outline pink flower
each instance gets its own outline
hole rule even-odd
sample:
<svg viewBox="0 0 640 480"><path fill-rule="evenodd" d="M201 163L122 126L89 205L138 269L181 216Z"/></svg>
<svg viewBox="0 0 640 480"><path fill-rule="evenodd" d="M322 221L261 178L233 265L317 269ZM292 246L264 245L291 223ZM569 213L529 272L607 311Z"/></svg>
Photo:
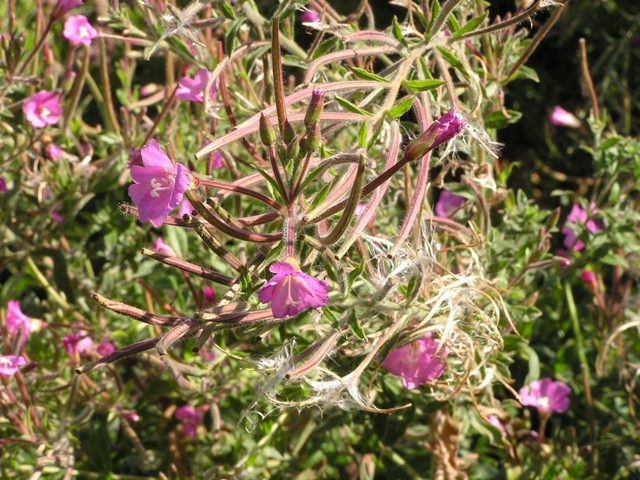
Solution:
<svg viewBox="0 0 640 480"><path fill-rule="evenodd" d="M529 406L537 408L541 414L549 414L555 412L562 413L567 411L569 407L569 400L568 396L571 391L567 385L558 381L553 381L549 378L542 378L531 383L529 386L521 388L519 392L520 401L523 406Z"/></svg>
<svg viewBox="0 0 640 480"><path fill-rule="evenodd" d="M570 128L580 128L581 124L580 120L571 113L559 106L555 106L552 111L549 117L550 123L556 126L562 126Z"/></svg>
<svg viewBox="0 0 640 480"><path fill-rule="evenodd" d="M354 214L356 216L360 216L365 210L367 206L367 204L357 204L355 209Z"/></svg>
<svg viewBox="0 0 640 480"><path fill-rule="evenodd" d="M52 11L51 16L53 20L57 19L72 9L82 5L82 0L58 0Z"/></svg>
<svg viewBox="0 0 640 480"><path fill-rule="evenodd" d="M298 263L293 257L288 257L285 261L273 263L268 270L275 274L260 291L258 295L261 303L271 303L271 309L275 318L283 318L296 315L308 308L317 308L325 305L328 300L328 286L326 282L319 280L300 271Z"/></svg>
<svg viewBox="0 0 640 480"><path fill-rule="evenodd" d="M62 150L57 144L53 143L49 143L46 147L46 151L48 156L53 160L57 160L61 157L62 151Z"/></svg>
<svg viewBox="0 0 640 480"><path fill-rule="evenodd" d="M406 160L411 161L417 160L421 158L428 152L459 135L465 126L466 122L463 117L456 112L455 108L453 108L439 119L432 123L429 127L407 146L404 156Z"/></svg>
<svg viewBox="0 0 640 480"><path fill-rule="evenodd" d="M564 269L569 267L571 263L569 259L566 251L562 249L558 249L556 252L556 260L559 267Z"/></svg>
<svg viewBox="0 0 640 480"><path fill-rule="evenodd" d="M0 177L0 193L5 193L7 190L7 185L5 180L4 177Z"/></svg>
<svg viewBox="0 0 640 480"><path fill-rule="evenodd" d="M320 15L316 11L309 9L303 9L299 16L300 21L304 24L307 23L312 23L316 22L320 20Z"/></svg>
<svg viewBox="0 0 640 480"><path fill-rule="evenodd" d="M434 208L436 215L440 217L448 217L460 207L464 204L466 200L462 197L450 192L444 189L440 194Z"/></svg>
<svg viewBox="0 0 640 480"><path fill-rule="evenodd" d="M139 209L139 221L144 222L149 221L153 225L157 227L163 224L171 210L182 202L183 196L190 183L190 177L189 170L183 165L179 163L174 164L164 152L155 139L143 147L141 151L144 166L132 165L130 169L134 184L130 185L128 193Z"/></svg>
<svg viewBox="0 0 640 480"><path fill-rule="evenodd" d="M438 379L444 371L445 367L444 359L448 353L444 347L437 355L438 342L432 339L431 333L427 333L426 335L415 341L407 345L392 350L383 362L383 367L393 374L402 377L403 385L409 389L414 389L424 383Z"/></svg>
<svg viewBox="0 0 640 480"><path fill-rule="evenodd" d="M202 289L203 296L206 304L210 304L215 300L216 294L215 296L215 291L209 286L204 286Z"/></svg>
<svg viewBox="0 0 640 480"><path fill-rule="evenodd" d="M62 216L61 216L59 212L58 207L54 207L51 211L50 216L53 221L58 224L62 222L64 220Z"/></svg>
<svg viewBox="0 0 640 480"><path fill-rule="evenodd" d="M565 222L565 226L561 228L562 233L565 235L563 243L566 248L576 251L582 250L585 246L583 242L577 239L577 236L573 228L568 225L572 223L580 223L585 225L588 232L594 234L600 232L603 228L602 222L593 219L593 215L595 215L596 209L595 204L592 203L589 207L589 214L577 204L573 204L572 208Z"/></svg>
<svg viewBox="0 0 640 480"><path fill-rule="evenodd" d="M193 212L194 209L191 203L185 198L182 202L179 210L178 215L181 219L182 218L186 215L191 216Z"/></svg>
<svg viewBox="0 0 640 480"><path fill-rule="evenodd" d="M502 434L504 436L506 435L506 431L503 424L502 423L497 416L493 415L488 415L487 418L488 422L493 426L499 430Z"/></svg>
<svg viewBox="0 0 640 480"><path fill-rule="evenodd" d="M595 274L591 271L586 269L581 272L580 277L581 279L587 286L592 287L596 285L597 281Z"/></svg>
<svg viewBox="0 0 640 480"><path fill-rule="evenodd" d="M114 346L111 342L107 341L103 341L98 344L98 345L96 349L97 353L102 356L106 356L109 355L115 351L115 347Z"/></svg>
<svg viewBox="0 0 640 480"><path fill-rule="evenodd" d="M216 150L210 154L210 163L213 169L219 169L224 167L224 158L222 154L217 150Z"/></svg>
<svg viewBox="0 0 640 480"><path fill-rule="evenodd" d="M139 421L140 420L140 416L134 411L128 411L130 412L123 413L123 417L130 422L135 423Z"/></svg>
<svg viewBox="0 0 640 480"><path fill-rule="evenodd" d="M34 128L40 128L57 123L60 117L62 112L59 95L54 92L46 91L40 91L32 96L23 103L22 110L26 118Z"/></svg>
<svg viewBox="0 0 640 480"><path fill-rule="evenodd" d="M84 332L77 333L73 333L65 336L61 339L63 347L67 353L70 357L75 358L77 355L85 353L93 347L93 342L91 338Z"/></svg>
<svg viewBox="0 0 640 480"><path fill-rule="evenodd" d="M98 36L97 32L90 24L85 16L82 15L70 16L65 22L63 33L64 37L74 45L78 45L83 44L87 46L91 44L92 40Z"/></svg>
<svg viewBox="0 0 640 480"><path fill-rule="evenodd" d="M152 247L152 248L155 252L171 256L176 256L175 252L165 243L161 237L157 237L155 241L153 242Z"/></svg>
<svg viewBox="0 0 640 480"><path fill-rule="evenodd" d="M176 96L181 99L200 103L204 103L204 93L210 74L208 70L204 69L199 69L192 80L188 75L179 80L178 84L178 88L176 92ZM215 98L217 91L217 87L215 83L211 86L210 95L211 98Z"/></svg>
<svg viewBox="0 0 640 480"><path fill-rule="evenodd" d="M22 351L26 343L27 337L31 330L31 319L25 315L21 310L20 301L8 300L6 319L6 327L10 338L19 338L18 345L18 351Z"/></svg>
<svg viewBox="0 0 640 480"><path fill-rule="evenodd" d="M26 363L25 359L21 356L9 355L2 355L0 358L0 376L7 377L13 376L18 371L20 367L25 365Z"/></svg>
<svg viewBox="0 0 640 480"><path fill-rule="evenodd" d="M176 419L182 422L182 431L185 436L195 438L197 434L197 430L202 418L201 413L194 407L188 405L184 405L175 410L175 415Z"/></svg>

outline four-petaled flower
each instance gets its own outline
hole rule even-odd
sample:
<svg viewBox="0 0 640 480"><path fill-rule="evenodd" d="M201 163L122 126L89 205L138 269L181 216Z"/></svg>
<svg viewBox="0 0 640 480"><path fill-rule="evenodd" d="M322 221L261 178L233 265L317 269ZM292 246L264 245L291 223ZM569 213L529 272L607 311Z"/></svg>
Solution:
<svg viewBox="0 0 640 480"><path fill-rule="evenodd" d="M82 354L90 350L93 346L93 340L84 332L77 333L73 333L62 337L61 339L63 347L68 355L72 358L76 358L77 355Z"/></svg>
<svg viewBox="0 0 640 480"><path fill-rule="evenodd" d="M288 256L284 261L272 264L269 269L274 275L259 292L260 303L271 303L271 309L275 318L283 318L296 315L308 308L317 308L326 304L328 300L328 286L326 282L315 278L300 271L299 265L296 259Z"/></svg>
<svg viewBox="0 0 640 480"><path fill-rule="evenodd" d="M57 123L62 113L60 101L60 96L54 92L48 91L40 91L32 96L23 103L22 109L26 118L34 128L40 128Z"/></svg>
<svg viewBox="0 0 640 480"><path fill-rule="evenodd" d="M569 225L573 223L575 224L580 223L584 224L588 232L592 234L600 232L603 227L602 222L593 218L597 209L593 203L589 207L589 213L576 204L573 204L572 208L565 222L565 226L561 230L564 235L565 235L563 243L566 248L576 251L582 250L586 245L578 239L574 229Z"/></svg>
<svg viewBox="0 0 640 480"><path fill-rule="evenodd" d="M202 418L202 414L194 407L188 405L184 405L175 410L175 418L182 423L182 431L185 436L195 438L197 434L197 430Z"/></svg>
<svg viewBox="0 0 640 480"><path fill-rule="evenodd" d="M554 381L549 378L543 378L532 382L528 387L522 387L519 392L520 401L523 406L529 406L537 408L540 413L546 415L550 414L554 412L563 413L567 411L569 407L569 396L571 389L565 384L559 381Z"/></svg>
<svg viewBox="0 0 640 480"><path fill-rule="evenodd" d="M187 189L191 181L189 171L185 166L179 163L174 164L164 152L155 139L141 149L143 165L131 165L130 170L134 183L129 188L128 193L139 209L139 221L144 222L149 221L153 225L157 227L163 224L171 210L182 202L184 193Z"/></svg>
<svg viewBox="0 0 640 480"><path fill-rule="evenodd" d="M200 103L204 103L204 92L209 79L210 72L205 69L199 69L196 73L193 79L187 76L180 79L178 83L178 87L175 96L181 99ZM210 91L210 97L213 98L217 95L217 87L214 81Z"/></svg>
<svg viewBox="0 0 640 480"><path fill-rule="evenodd" d="M555 106L552 111L549 117L550 123L556 126L562 126L570 128L580 128L581 124L580 120L571 113L559 106Z"/></svg>
<svg viewBox="0 0 640 480"><path fill-rule="evenodd" d="M21 356L11 355L2 355L0 358L0 376L8 377L14 375L18 371L20 367L25 365L26 363L25 359Z"/></svg>
<svg viewBox="0 0 640 480"><path fill-rule="evenodd" d="M63 33L64 37L74 45L78 45L83 44L88 46L98 35L97 31L93 28L86 17L82 15L76 15L70 17L65 21Z"/></svg>
<svg viewBox="0 0 640 480"><path fill-rule="evenodd" d="M402 377L403 385L409 389L415 389L420 385L437 379L442 375L445 369L445 364L444 360L448 353L445 347L436 353L438 346L438 342L432 339L431 333L427 333L426 335L409 344L392 350L381 365L392 374Z"/></svg>
<svg viewBox="0 0 640 480"><path fill-rule="evenodd" d="M466 200L462 197L446 190L443 190L440 194L434 208L436 215L440 217L448 217L460 207L464 204Z"/></svg>
<svg viewBox="0 0 640 480"><path fill-rule="evenodd" d="M27 337L31 329L31 319L25 315L21 310L20 301L8 300L6 319L6 328L10 338L14 339L19 337L18 346L18 351L22 351L26 343Z"/></svg>

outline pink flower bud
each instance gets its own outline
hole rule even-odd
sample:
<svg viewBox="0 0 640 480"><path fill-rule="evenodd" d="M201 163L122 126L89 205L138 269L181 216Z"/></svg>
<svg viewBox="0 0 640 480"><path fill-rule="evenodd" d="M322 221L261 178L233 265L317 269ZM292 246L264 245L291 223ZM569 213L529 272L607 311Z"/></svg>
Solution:
<svg viewBox="0 0 640 480"><path fill-rule="evenodd" d="M59 18L72 9L82 5L82 0L58 0L51 13L51 17L54 21Z"/></svg>
<svg viewBox="0 0 640 480"><path fill-rule="evenodd" d="M552 111L549 117L550 123L556 126L562 126L576 129L581 127L581 121L571 113L559 106L555 106Z"/></svg>
<svg viewBox="0 0 640 480"><path fill-rule="evenodd" d="M429 126L420 136L410 143L405 151L405 159L409 161L414 161L422 158L425 154L434 149L438 146L456 137L462 131L466 124L465 120L453 108Z"/></svg>
<svg viewBox="0 0 640 480"><path fill-rule="evenodd" d="M299 16L300 21L304 24L307 23L312 23L316 22L320 20L320 15L315 10L307 9L303 9Z"/></svg>

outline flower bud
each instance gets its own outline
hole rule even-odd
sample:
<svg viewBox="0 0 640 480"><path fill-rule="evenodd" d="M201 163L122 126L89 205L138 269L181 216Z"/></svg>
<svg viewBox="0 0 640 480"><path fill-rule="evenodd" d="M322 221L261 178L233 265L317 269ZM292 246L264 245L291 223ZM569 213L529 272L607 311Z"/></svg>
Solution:
<svg viewBox="0 0 640 480"><path fill-rule="evenodd" d="M465 120L452 108L450 111L430 125L420 136L410 143L405 151L404 158L409 161L414 161L420 159L427 153L443 143L447 142L457 136L462 130L466 124Z"/></svg>
<svg viewBox="0 0 640 480"><path fill-rule="evenodd" d="M296 138L296 134L295 130L288 120L285 123L283 135L284 143L289 144Z"/></svg>
<svg viewBox="0 0 640 480"><path fill-rule="evenodd" d="M260 119L259 129L260 135L262 141L265 146L271 146L275 143L276 139L276 134L274 128L264 114L261 114Z"/></svg>
<svg viewBox="0 0 640 480"><path fill-rule="evenodd" d="M319 149L321 142L321 133L319 125L316 123L312 130L309 130L305 135L303 139L303 149L305 153L312 153Z"/></svg>
<svg viewBox="0 0 640 480"><path fill-rule="evenodd" d="M299 138L295 137L287 147L287 155L288 159L295 159L297 158L300 151L300 142Z"/></svg>
<svg viewBox="0 0 640 480"><path fill-rule="evenodd" d="M310 102L305 115L304 123L307 129L308 129L318 122L323 110L324 102L324 97L325 95L323 91L319 89L314 89Z"/></svg>

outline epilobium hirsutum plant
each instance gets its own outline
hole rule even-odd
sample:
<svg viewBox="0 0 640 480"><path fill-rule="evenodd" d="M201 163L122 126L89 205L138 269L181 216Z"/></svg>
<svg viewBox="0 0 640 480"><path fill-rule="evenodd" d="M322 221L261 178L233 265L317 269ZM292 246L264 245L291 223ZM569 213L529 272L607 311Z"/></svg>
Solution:
<svg viewBox="0 0 640 480"><path fill-rule="evenodd" d="M269 374L252 405L266 398L281 406L330 405L374 411L381 364L395 374L405 375L405 386L426 383L423 394L440 401L484 396L496 381L510 381L494 364L507 330L516 331L502 295L476 248L490 237L490 207L499 197L491 166L498 153L484 116L509 118L498 98L486 95L516 77L526 54L502 45L501 62L476 49L490 47L491 35L514 30L516 23L535 14L542 2L537 1L510 21L482 25L485 14L453 0L431 10L410 9L409 21L385 31L359 30L332 20L332 9L306 26L318 31L311 51L304 53L282 26L290 26L297 12L283 5L271 19L270 42L264 42L267 20L248 2L243 10L245 35L221 46L200 25L232 26L231 16L210 21L197 17L204 6L196 3L181 11L174 7L162 14L148 5L143 14L162 29L147 56L171 48L196 75L165 87L165 105L142 142L142 165L132 164L129 193L134 205L123 205L123 211L159 227L189 229L217 259L214 270L160 251L152 258L220 285L216 302L207 308L165 316L93 295L102 306L140 321L169 328L161 335L120 349L78 370L83 373L154 346L162 356L179 341L195 336L195 352L210 339L222 339L228 330L239 330L238 336L264 335L276 325L282 325L272 360L255 363ZM191 108L199 118L195 144L160 128L174 96L203 105ZM458 196L443 190L442 198L452 194L453 206L439 207L435 216L427 195L430 188L459 177ZM208 159L213 152L223 156L229 168L214 178ZM194 210L177 216L171 213L184 199ZM425 351L396 361L399 352ZM289 326L306 334L287 336ZM284 65L295 68L285 82ZM540 245L537 256L542 260L548 247ZM334 38L318 51L322 37ZM177 124L176 133L193 127ZM294 395L286 384L300 385Z"/></svg>

